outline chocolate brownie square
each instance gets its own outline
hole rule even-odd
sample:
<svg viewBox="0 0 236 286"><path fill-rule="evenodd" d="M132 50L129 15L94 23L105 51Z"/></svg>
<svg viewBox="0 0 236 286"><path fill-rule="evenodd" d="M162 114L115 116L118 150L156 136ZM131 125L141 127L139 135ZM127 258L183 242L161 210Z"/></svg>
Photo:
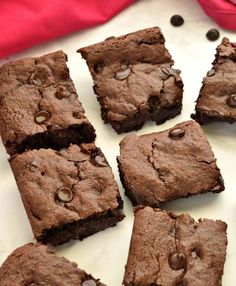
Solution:
<svg viewBox="0 0 236 286"><path fill-rule="evenodd" d="M181 112L182 103L183 84L179 74L181 71L172 69L173 61L164 44L165 40L159 28L155 27L142 30L116 38L112 37L103 42L79 49L82 57L86 60L94 81L94 89L101 107L101 116L105 123L110 123L117 133L126 132L139 129L148 120L153 120L159 125L167 120L174 117Z"/></svg>
<svg viewBox="0 0 236 286"><path fill-rule="evenodd" d="M0 276L1 286L34 286L38 285L53 286L59 285L78 286L106 286L97 279L94 279L91 275L78 268L76 263L71 262L65 258L56 256L55 254L44 245L38 243L36 244L30 243L16 249L6 260L0 268Z"/></svg>
<svg viewBox="0 0 236 286"><path fill-rule="evenodd" d="M196 120L199 124L204 124L216 121L223 121L227 122L232 123L236 121L236 83L235 79L236 67L236 43L231 43L227 38L223 38L222 43L218 46L217 51L213 65L212 69L208 72L206 77L204 78L202 87L197 102L195 109L195 114L192 114L192 118Z"/></svg>
<svg viewBox="0 0 236 286"><path fill-rule="evenodd" d="M7 63L0 67L0 131L2 139L8 153L11 154L21 153L25 150L30 149L48 148L59 149L63 147L68 147L70 143L78 144L92 142L95 138L95 132L93 127L85 116L84 111L78 99L74 85L69 75L69 71L66 64L67 56L61 50L41 57L20 59L16 61Z"/></svg>
<svg viewBox="0 0 236 286"><path fill-rule="evenodd" d="M31 150L15 156L10 159L10 164L14 174L35 238L44 243L51 243L54 245L62 244L70 239L82 239L108 227L113 226L124 218L122 211L123 203L111 169L106 160L101 150L92 144L72 145L67 149L57 151L50 149Z"/></svg>
<svg viewBox="0 0 236 286"><path fill-rule="evenodd" d="M120 143L120 155L118 158L118 162L121 180L123 184L126 194L131 200L134 205L141 205L158 206L160 203L179 198L207 192L220 192L224 190L224 185L222 177L216 164L216 160L209 144L200 126L195 121L186 121L175 126L165 131L138 136L134 135L126 136Z"/></svg>
<svg viewBox="0 0 236 286"><path fill-rule="evenodd" d="M177 216L172 213L146 207L136 210L132 236L123 284L126 286L148 286L152 285L161 286L213 286L222 285L221 283L226 255L227 238L226 234L227 224L219 220L201 219L197 222L187 214Z"/></svg>

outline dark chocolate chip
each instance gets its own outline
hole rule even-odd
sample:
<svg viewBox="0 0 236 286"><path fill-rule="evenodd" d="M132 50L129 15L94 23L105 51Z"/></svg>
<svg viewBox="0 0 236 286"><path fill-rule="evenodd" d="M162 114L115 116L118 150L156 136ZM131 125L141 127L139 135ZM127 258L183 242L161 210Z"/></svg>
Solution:
<svg viewBox="0 0 236 286"><path fill-rule="evenodd" d="M36 114L35 118L35 122L38 124L42 124L49 120L51 116L51 114L49 112L45 111L40 111Z"/></svg>
<svg viewBox="0 0 236 286"><path fill-rule="evenodd" d="M104 40L107 41L108 41L115 38L115 36L111 36L109 37L108 37Z"/></svg>
<svg viewBox="0 0 236 286"><path fill-rule="evenodd" d="M179 15L173 15L170 20L171 24L176 27L178 27L182 25L183 25L184 21L183 17Z"/></svg>
<svg viewBox="0 0 236 286"><path fill-rule="evenodd" d="M211 41L215 41L219 39L220 35L220 32L216 29L210 29L206 34L207 39Z"/></svg>
<svg viewBox="0 0 236 286"><path fill-rule="evenodd" d="M181 128L175 128L169 131L169 137L174 140L177 140L182 138L182 136L183 138L185 134L185 130Z"/></svg>
<svg viewBox="0 0 236 286"><path fill-rule="evenodd" d="M107 167L108 165L105 158L103 156L97 155L94 159L97 164L103 167Z"/></svg>
<svg viewBox="0 0 236 286"><path fill-rule="evenodd" d="M65 203L70 203L68 202L72 201L73 197L73 193L70 188L64 187L62 187L58 189L57 192L57 196L58 200Z"/></svg>
<svg viewBox="0 0 236 286"><path fill-rule="evenodd" d="M170 70L170 68L164 67L162 67L161 70L164 74L168 76L171 75Z"/></svg>
<svg viewBox="0 0 236 286"><path fill-rule="evenodd" d="M59 99L67 98L70 97L71 93L69 90L64 87L59 87L57 91L55 93L55 97Z"/></svg>
<svg viewBox="0 0 236 286"><path fill-rule="evenodd" d="M91 280L87 280L82 283L82 286L96 286L97 284L94 280L90 279Z"/></svg>
<svg viewBox="0 0 236 286"><path fill-rule="evenodd" d="M77 111L73 111L72 114L73 117L77 119L80 119L82 115L81 112Z"/></svg>
<svg viewBox="0 0 236 286"><path fill-rule="evenodd" d="M125 70L120 71L115 74L115 77L116 79L121 81L127 78L128 78L129 74L130 76L131 70L131 69L127 67Z"/></svg>
<svg viewBox="0 0 236 286"><path fill-rule="evenodd" d="M94 65L94 70L97 74L98 73L101 71L102 71L103 67L104 69L105 63L104 61L98 61L100 62L96 62Z"/></svg>
<svg viewBox="0 0 236 286"><path fill-rule="evenodd" d="M42 85L42 81L41 80L37 75L38 74L32 73L29 78L29 82L32 84L38 85L38 86Z"/></svg>
<svg viewBox="0 0 236 286"><path fill-rule="evenodd" d="M220 185L216 185L212 190L213 192L217 192L222 190L222 186Z"/></svg>
<svg viewBox="0 0 236 286"><path fill-rule="evenodd" d="M214 75L215 75L215 69L211 69L213 70L208 71L207 76L210 77Z"/></svg>
<svg viewBox="0 0 236 286"><path fill-rule="evenodd" d="M183 269L186 268L186 259L184 254L179 252L178 252L176 253L175 253L169 256L169 264L172 269L177 270Z"/></svg>
<svg viewBox="0 0 236 286"><path fill-rule="evenodd" d="M235 108L236 108L236 94L231 94L227 99L226 101L228 105L229 106Z"/></svg>

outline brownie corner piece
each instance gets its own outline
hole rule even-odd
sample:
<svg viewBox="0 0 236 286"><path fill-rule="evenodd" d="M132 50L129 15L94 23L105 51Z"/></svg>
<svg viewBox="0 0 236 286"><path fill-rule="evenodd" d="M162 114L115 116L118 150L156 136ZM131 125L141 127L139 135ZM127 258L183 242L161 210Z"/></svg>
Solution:
<svg viewBox="0 0 236 286"><path fill-rule="evenodd" d="M11 155L24 152L24 150L32 149L47 148L59 149L64 147L68 147L70 143L78 144L92 142L95 138L95 131L93 127L86 117L82 106L78 99L74 85L70 77L66 63L67 57L65 53L61 51L57 51L40 57L25 58L7 63L0 67L0 133L7 152Z"/></svg>
<svg viewBox="0 0 236 286"><path fill-rule="evenodd" d="M236 62L236 43L230 42L227 38L223 38L222 43L217 47L217 51L213 65L212 69L208 71L207 75L203 80L203 84L201 88L199 96L197 100L195 110L195 114L192 114L192 118L196 120L200 124L205 124L218 121L219 122L227 122L232 123L236 121L236 86L235 82Z"/></svg>
<svg viewBox="0 0 236 286"><path fill-rule="evenodd" d="M174 127L164 131L139 136L135 135L127 135L120 143L120 156L117 158L120 176L126 194L130 199L134 205L148 205L153 207L157 207L163 202L169 201L175 199L208 192L218 193L224 190L224 183L219 169L216 164L216 160L206 137L198 123L191 120L176 125Z"/></svg>
<svg viewBox="0 0 236 286"><path fill-rule="evenodd" d="M120 196L117 184L114 178L112 171L100 149L96 147L92 142L91 144L72 145L68 148L57 151L50 149L31 150L15 156L10 159L10 164L14 174L35 238L44 243L51 243L54 245L62 244L70 239L82 239L104 229L115 225L124 218L123 210L123 202Z"/></svg>
<svg viewBox="0 0 236 286"><path fill-rule="evenodd" d="M37 243L36 244L28 243L14 250L8 257L0 268L0 276L1 286L8 286L12 285L16 286L43 285L53 285L88 286L106 286L98 280L92 277L92 275L88 274L84 271L78 268L76 263L71 262L65 258L56 256L47 246Z"/></svg>
<svg viewBox="0 0 236 286"><path fill-rule="evenodd" d="M173 118L181 112L182 106L183 83L180 77L180 71L172 68L173 61L164 44L165 40L159 28L155 27L138 31L119 37L112 37L100 43L78 49L82 56L86 61L94 81L94 89L101 107L101 116L105 123L110 123L117 133L127 132L140 129L147 120L152 120L159 124L163 123L168 119Z"/></svg>
<svg viewBox="0 0 236 286"><path fill-rule="evenodd" d="M221 280L223 275L227 244L227 224L219 220L201 219L197 222L187 214L183 214L178 216L172 213L158 209L153 209L148 207L138 209L135 213L134 223L123 283L124 286L175 285L183 285L200 286L204 285L211 286L221 285Z"/></svg>

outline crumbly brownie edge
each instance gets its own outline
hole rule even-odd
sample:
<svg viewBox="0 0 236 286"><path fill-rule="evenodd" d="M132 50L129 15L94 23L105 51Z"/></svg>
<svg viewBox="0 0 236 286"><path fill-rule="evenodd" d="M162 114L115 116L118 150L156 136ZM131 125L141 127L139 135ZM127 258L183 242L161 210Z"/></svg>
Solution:
<svg viewBox="0 0 236 286"><path fill-rule="evenodd" d="M120 196L118 195L117 200L119 204L116 209L108 210L104 212L99 214L95 214L87 218L80 221L76 221L60 226L49 229L45 229L43 235L39 237L36 237L37 240L45 244L50 243L55 246L60 245L72 239L77 239L81 240L98 232L106 229L106 228L115 226L118 222L122 221L125 217L122 211L123 207L123 202Z"/></svg>
<svg viewBox="0 0 236 286"><path fill-rule="evenodd" d="M231 124L235 122L236 122L233 118L229 117L223 117L216 114L218 113L214 113L205 111L205 112L198 109L196 105L195 113L193 114L191 114L191 118L193 119L201 125L212 123L217 121L218 122L227 122Z"/></svg>
<svg viewBox="0 0 236 286"><path fill-rule="evenodd" d="M6 145L7 152L11 155L20 154L24 152L24 151L43 148L47 149L50 148L56 150L60 150L60 149L69 147L70 144L74 144L79 145L82 143L90 143L94 141L96 137L95 128L88 122L83 122L82 124L78 124L70 125L67 129L49 130L42 133L38 133L33 135L29 135L26 139L19 144L15 143L16 144L10 143L8 147L7 142Z"/></svg>
<svg viewBox="0 0 236 286"><path fill-rule="evenodd" d="M107 111L104 111L101 102L101 116L105 124L106 123L110 123L117 133L120 134L125 132L129 132L134 130L138 130L142 128L146 121L151 120L151 121L155 121L157 125L163 124L165 122L170 119L175 117L181 113L182 107L182 102L181 100L177 102L176 103L176 104L167 108L162 108L159 112L147 113L142 114L140 111L136 112L132 117L129 117L125 120L121 122L113 121L107 119ZM98 100L99 102L99 96L98 98L97 96Z"/></svg>

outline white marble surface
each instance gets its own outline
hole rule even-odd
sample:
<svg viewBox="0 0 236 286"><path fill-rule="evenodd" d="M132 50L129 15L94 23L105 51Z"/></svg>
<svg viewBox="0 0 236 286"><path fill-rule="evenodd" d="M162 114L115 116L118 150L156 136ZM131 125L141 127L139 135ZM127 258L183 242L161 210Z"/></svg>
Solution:
<svg viewBox="0 0 236 286"><path fill-rule="evenodd" d="M68 54L71 73L87 115L97 130L97 145L101 147L113 169L123 197L123 191L119 179L116 162L116 157L119 153L119 141L125 136L116 134L109 125L104 125L100 117L99 106L93 93L91 77L85 63L75 51L80 47L100 41L111 35L120 35L143 28L154 26L160 26L166 38L166 44L175 61L175 67L181 69L185 87L183 106L183 110L181 115L160 126L149 122L137 133L141 134L166 129L181 121L188 120L194 108L194 102L197 98L203 76L210 67L215 53L216 46L219 42L210 42L205 38L205 34L209 28L218 26L206 16L195 0L167 0L163 1L153 0L143 0L132 6L120 14L107 24L72 35L27 51L10 58L15 59L20 57L41 55L55 50L62 49ZM220 194L205 194L164 204L166 208L178 212L188 212L195 218L204 217L225 220L228 224L228 237L229 241L223 281L224 286L235 286L236 244L236 176L235 172L236 158L236 125L220 124L206 126L204 129L215 153L225 181L226 191ZM124 197L125 203L124 209L126 216L125 220L116 227L108 229L82 241L72 241L57 249L57 254L62 255L78 263L80 267L85 269L96 277L100 277L103 282L111 286L121 286L127 256L133 221L132 208L128 199ZM17 247L34 239L12 174L7 161L8 157L2 144L0 144L0 264ZM185 20L184 26L176 29L169 24L169 19L174 14L181 14ZM228 36L231 40L236 42L236 34L221 30L221 36Z"/></svg>

